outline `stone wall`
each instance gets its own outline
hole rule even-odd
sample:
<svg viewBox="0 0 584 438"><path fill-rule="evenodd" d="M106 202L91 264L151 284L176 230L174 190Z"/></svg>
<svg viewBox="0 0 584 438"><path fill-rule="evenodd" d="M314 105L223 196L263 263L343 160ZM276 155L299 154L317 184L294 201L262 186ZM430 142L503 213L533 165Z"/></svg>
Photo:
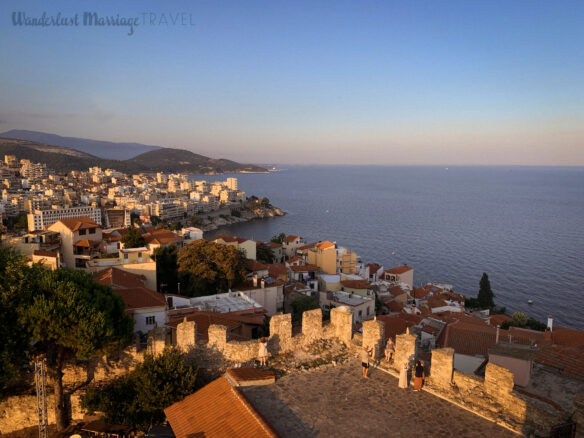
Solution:
<svg viewBox="0 0 584 438"><path fill-rule="evenodd" d="M323 335L322 314L322 310L320 308L308 311L305 311L302 316L302 328L303 342L306 343L314 342L316 340L322 339Z"/></svg>
<svg viewBox="0 0 584 438"><path fill-rule="evenodd" d="M426 388L440 396L460 405L484 417L527 435L535 433L545 436L549 433L551 427L565 421L568 417L569 413L536 399L514 391L513 373L503 367L490 363L486 366L484 379L480 377L463 373L453 369L453 361L454 351L449 348L432 350L431 371L430 375L426 382ZM399 350L400 344L395 348Z"/></svg>
<svg viewBox="0 0 584 438"><path fill-rule="evenodd" d="M372 357L376 360L383 357L384 346L383 343L384 341L385 325L382 321L374 320L370 320L363 322L362 333L362 345L373 349Z"/></svg>
<svg viewBox="0 0 584 438"><path fill-rule="evenodd" d="M350 309L346 306L341 306L335 308L330 311L331 324L331 328L333 332L332 336L337 338L343 342L348 345L351 341L352 337L352 323L353 315Z"/></svg>
<svg viewBox="0 0 584 438"><path fill-rule="evenodd" d="M408 333L396 336L394 359L392 366L395 370L399 371L402 367L404 363L408 363L410 367L413 367L416 354L416 343L417 337Z"/></svg>

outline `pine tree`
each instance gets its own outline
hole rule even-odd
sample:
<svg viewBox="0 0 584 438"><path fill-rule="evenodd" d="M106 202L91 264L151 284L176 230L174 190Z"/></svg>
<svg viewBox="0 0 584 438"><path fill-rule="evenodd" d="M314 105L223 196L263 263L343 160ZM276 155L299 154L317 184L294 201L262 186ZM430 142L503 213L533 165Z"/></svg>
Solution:
<svg viewBox="0 0 584 438"><path fill-rule="evenodd" d="M480 282L480 286L477 298L478 299L478 303L481 309L491 309L495 307L494 298L494 294L492 291L489 279L487 274L483 272Z"/></svg>

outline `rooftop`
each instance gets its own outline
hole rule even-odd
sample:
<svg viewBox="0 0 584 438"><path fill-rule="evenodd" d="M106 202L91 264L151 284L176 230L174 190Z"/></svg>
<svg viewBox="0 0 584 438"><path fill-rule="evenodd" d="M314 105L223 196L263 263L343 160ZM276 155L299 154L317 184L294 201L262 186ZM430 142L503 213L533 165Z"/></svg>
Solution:
<svg viewBox="0 0 584 438"><path fill-rule="evenodd" d="M219 312L229 312L262 308L262 306L254 300L250 298L243 292L230 292L221 294L191 298L190 303L192 307L196 307L202 310L209 310Z"/></svg>

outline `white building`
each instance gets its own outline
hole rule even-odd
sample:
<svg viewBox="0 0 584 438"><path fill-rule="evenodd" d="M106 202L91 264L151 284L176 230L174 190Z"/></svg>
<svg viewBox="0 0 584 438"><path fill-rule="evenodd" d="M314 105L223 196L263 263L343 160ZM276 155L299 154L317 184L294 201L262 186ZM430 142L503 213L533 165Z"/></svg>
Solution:
<svg viewBox="0 0 584 438"><path fill-rule="evenodd" d="M28 227L29 231L44 230L51 225L60 220L74 218L87 217L97 224L101 224L101 210L98 208L87 206L44 210L35 210L35 212L27 215L28 221Z"/></svg>

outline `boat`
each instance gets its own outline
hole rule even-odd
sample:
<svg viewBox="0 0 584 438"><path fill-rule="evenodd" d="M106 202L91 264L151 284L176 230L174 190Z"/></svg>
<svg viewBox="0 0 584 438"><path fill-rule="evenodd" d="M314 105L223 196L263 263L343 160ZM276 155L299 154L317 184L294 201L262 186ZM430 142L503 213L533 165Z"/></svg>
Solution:
<svg viewBox="0 0 584 438"><path fill-rule="evenodd" d="M529 299L528 302L528 304L531 304L529 305L533 304L533 300Z"/></svg>

